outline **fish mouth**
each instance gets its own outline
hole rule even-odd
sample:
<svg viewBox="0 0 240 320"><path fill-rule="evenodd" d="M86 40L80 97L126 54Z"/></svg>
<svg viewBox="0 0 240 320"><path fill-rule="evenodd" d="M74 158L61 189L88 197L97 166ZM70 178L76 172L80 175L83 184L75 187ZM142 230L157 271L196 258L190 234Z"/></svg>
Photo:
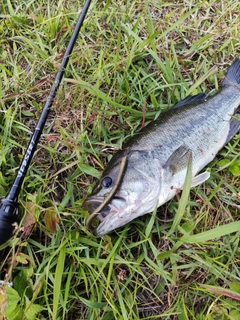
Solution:
<svg viewBox="0 0 240 320"><path fill-rule="evenodd" d="M122 197L118 196L116 196L110 200L110 202L105 204L103 208L102 209L98 211L98 208L100 208L104 202L105 198L103 197L93 196L87 199L86 199L84 203L84 207L90 212L90 216L88 218L86 223L87 227L94 235L95 236L101 236L98 231L105 222L106 218L108 220L115 215L123 211L126 204L126 199Z"/></svg>

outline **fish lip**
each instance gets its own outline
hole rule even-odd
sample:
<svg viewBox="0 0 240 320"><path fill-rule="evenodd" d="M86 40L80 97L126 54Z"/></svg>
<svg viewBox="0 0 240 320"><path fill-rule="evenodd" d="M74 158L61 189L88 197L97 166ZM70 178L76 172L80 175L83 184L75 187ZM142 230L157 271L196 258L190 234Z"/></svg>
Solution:
<svg viewBox="0 0 240 320"><path fill-rule="evenodd" d="M104 197L96 196L91 196L85 200L83 204L84 208L90 212L91 213L95 210L101 205L104 200ZM116 195L110 201L110 203L106 203L106 207L108 205L112 205L112 201L117 200L119 200L125 203L126 203L126 201L125 197L120 196ZM97 206L94 208L93 209L91 205L93 202L97 203ZM99 213L101 213L100 211Z"/></svg>
<svg viewBox="0 0 240 320"><path fill-rule="evenodd" d="M96 196L92 196L88 198L84 201L83 205L86 210L91 213L100 206L100 204L104 201L104 197ZM93 205L93 202L97 204L97 205L94 209L92 205L92 203Z"/></svg>

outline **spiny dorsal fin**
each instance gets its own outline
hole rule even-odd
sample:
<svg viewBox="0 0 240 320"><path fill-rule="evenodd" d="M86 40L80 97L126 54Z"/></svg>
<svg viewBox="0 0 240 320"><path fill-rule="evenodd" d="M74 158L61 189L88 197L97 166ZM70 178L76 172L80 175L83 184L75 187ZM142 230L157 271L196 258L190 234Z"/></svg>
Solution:
<svg viewBox="0 0 240 320"><path fill-rule="evenodd" d="M174 104L173 108L176 108L189 105L202 103L206 101L207 99L207 94L201 93L198 94L193 96L189 96L180 101L175 105Z"/></svg>

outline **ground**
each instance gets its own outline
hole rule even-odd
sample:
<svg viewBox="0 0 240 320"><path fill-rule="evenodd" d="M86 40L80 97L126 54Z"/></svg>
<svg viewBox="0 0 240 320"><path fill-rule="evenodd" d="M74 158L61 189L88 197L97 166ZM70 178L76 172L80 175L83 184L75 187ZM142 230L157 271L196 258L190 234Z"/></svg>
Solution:
<svg viewBox="0 0 240 320"><path fill-rule="evenodd" d="M144 216L102 238L96 238L85 228L88 214L82 205L112 155L135 132L170 108L184 97L202 92L213 94L219 90L227 68L235 58L240 56L240 25L239 21L240 3L234 0L224 1L173 1L98 1L93 0L49 116L38 147L19 195L23 219L0 262L1 280L7 280L0 288L1 319L21 320L42 319L127 319L240 319L240 251L239 247L240 175L240 134L236 135L208 167L212 177L200 186L175 198L152 214ZM13 182L18 168L49 92L71 34L83 5L83 1L55 1L5 0L0 5L0 144L0 195L4 198ZM7 286L7 282L13 282L13 287Z"/></svg>

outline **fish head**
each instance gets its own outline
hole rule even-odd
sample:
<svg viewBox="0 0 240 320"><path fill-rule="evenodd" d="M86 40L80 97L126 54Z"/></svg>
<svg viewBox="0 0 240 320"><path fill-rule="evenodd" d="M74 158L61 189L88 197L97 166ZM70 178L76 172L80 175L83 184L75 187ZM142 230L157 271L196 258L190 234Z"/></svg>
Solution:
<svg viewBox="0 0 240 320"><path fill-rule="evenodd" d="M160 185L156 169L154 166L154 161L150 162L151 161L146 162L146 152L136 151L128 154L126 167L123 173L117 188L110 199L96 215L96 219L92 219L90 225L93 220L98 220L99 225L97 227L89 226L89 228L95 236L101 236L108 233L113 230L126 224L136 218L154 209L158 198ZM92 214L105 200L111 192L117 180L121 163L121 158L115 156L103 172L102 177L93 190L91 195L84 201L84 207ZM152 168L148 168L150 164Z"/></svg>

